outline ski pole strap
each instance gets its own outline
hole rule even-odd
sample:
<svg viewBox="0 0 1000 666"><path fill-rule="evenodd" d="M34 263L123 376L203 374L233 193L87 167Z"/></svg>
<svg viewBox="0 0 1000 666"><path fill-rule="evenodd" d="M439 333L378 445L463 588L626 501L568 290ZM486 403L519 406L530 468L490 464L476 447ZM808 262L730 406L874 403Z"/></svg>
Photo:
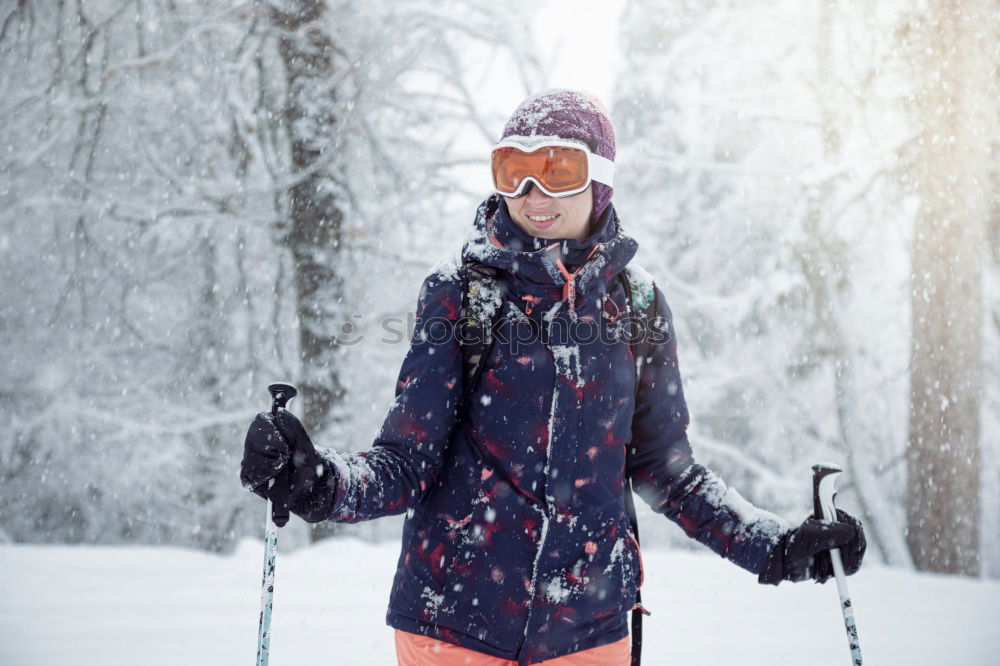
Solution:
<svg viewBox="0 0 1000 666"><path fill-rule="evenodd" d="M289 521L290 489L290 470L287 465L280 470L269 492L272 512L271 518L277 527L283 527Z"/></svg>
<svg viewBox="0 0 1000 666"><path fill-rule="evenodd" d="M627 299L627 311L630 317L637 318L641 321L652 322L656 316L655 303L655 293L644 293L636 280L630 279L629 269L627 268L617 275ZM649 613L642 605L641 591L637 585L635 603L632 610L631 625L631 666L641 666L642 633L642 616ZM638 403L638 392L641 385L641 373L651 353L649 341L644 337L630 340L630 345L635 362L636 376L636 399ZM637 547L640 547L638 523L633 494L631 479L626 471L625 490L625 507ZM626 449L627 458L630 454L631 446ZM631 468L627 461L626 470Z"/></svg>
<svg viewBox="0 0 1000 666"><path fill-rule="evenodd" d="M632 638L631 643L631 666L640 666L641 662L642 632L642 619L643 613L641 607L641 592L637 589L636 598L636 607L632 610L631 625Z"/></svg>
<svg viewBox="0 0 1000 666"><path fill-rule="evenodd" d="M642 617L645 611L642 606L641 591L637 585L635 604L632 609L631 624L631 666L640 666L641 660L642 636ZM636 543L637 549L639 546L639 540L638 525L632 489L631 480L626 478L625 491L625 504L630 524Z"/></svg>

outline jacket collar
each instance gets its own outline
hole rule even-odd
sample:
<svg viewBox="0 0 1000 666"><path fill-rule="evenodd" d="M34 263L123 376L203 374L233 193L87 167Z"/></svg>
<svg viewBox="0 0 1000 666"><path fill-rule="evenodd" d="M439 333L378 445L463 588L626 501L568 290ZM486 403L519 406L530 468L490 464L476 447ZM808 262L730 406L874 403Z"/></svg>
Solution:
<svg viewBox="0 0 1000 666"><path fill-rule="evenodd" d="M475 220L463 248L462 257L464 261L476 261L507 272L529 292L533 285L548 287L558 286L563 288L563 298L569 301L571 309L580 298L605 291L607 285L628 263L636 253L638 243L623 232L613 206L609 205L602 221L584 242L572 240L548 241L550 245L535 249L543 240L522 232L520 237L512 227L517 227L510 218L503 200L498 194L493 194L478 206Z"/></svg>

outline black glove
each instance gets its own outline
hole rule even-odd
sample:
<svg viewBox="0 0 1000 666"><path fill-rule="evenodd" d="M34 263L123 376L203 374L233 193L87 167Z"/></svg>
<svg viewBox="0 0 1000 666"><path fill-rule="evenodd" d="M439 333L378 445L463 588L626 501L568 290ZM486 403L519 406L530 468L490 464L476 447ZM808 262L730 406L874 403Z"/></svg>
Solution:
<svg viewBox="0 0 1000 666"><path fill-rule="evenodd" d="M244 454L241 465L240 478L242 485L265 499L269 498L269 482L277 477L284 468L290 456L290 450L286 440L275 425L273 416L268 412L262 412L255 417L249 428L245 439Z"/></svg>
<svg viewBox="0 0 1000 666"><path fill-rule="evenodd" d="M303 424L289 411L280 409L274 423L282 435L290 444L291 449L290 468L290 510L308 522L319 522L327 519L332 511L338 482L338 474L330 462L318 454Z"/></svg>
<svg viewBox="0 0 1000 666"><path fill-rule="evenodd" d="M784 580L796 582L811 579L823 584L834 575L829 549L839 548L846 575L852 575L859 569L866 549L866 541L862 524L850 514L837 509L837 522L820 521L810 516L798 527L786 533L771 552L758 579L760 583L777 585Z"/></svg>
<svg viewBox="0 0 1000 666"><path fill-rule="evenodd" d="M279 409L276 416L266 412L257 415L248 430L240 476L243 485L262 497L278 501L283 489L279 487L282 470L287 466L289 490L288 506L291 511L308 522L319 522L328 518L334 503L338 476L332 464L318 454L305 428L297 418L285 409ZM278 479L275 488L268 488L270 479Z"/></svg>

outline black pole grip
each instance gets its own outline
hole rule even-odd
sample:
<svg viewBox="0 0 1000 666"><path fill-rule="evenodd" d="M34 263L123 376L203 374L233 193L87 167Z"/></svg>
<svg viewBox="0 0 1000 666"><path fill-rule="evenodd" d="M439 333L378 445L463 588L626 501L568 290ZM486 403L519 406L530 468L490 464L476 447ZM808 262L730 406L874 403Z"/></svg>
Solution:
<svg viewBox="0 0 1000 666"><path fill-rule="evenodd" d="M272 416L276 416L278 409L284 409L289 401L297 395L297 390L294 386L284 383L272 383L267 387L272 397L272 408L271 410Z"/></svg>
<svg viewBox="0 0 1000 666"><path fill-rule="evenodd" d="M276 477L270 493L272 504L272 520L277 527L283 527L289 521L290 470L290 466L286 464ZM288 402L297 395L297 390L294 386L284 383L274 383L267 387L272 397L272 406L271 410L272 416L277 416L278 409L285 409Z"/></svg>

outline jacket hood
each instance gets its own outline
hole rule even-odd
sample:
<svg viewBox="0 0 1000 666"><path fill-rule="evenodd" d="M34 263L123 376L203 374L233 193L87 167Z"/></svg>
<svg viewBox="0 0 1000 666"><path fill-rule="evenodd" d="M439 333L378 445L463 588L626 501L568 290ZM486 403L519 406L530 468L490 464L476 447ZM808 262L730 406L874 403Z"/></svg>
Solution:
<svg viewBox="0 0 1000 666"><path fill-rule="evenodd" d="M619 274L634 256L638 247L637 241L623 232L614 208L610 206L599 222L591 227L591 234L584 242L564 239L548 241L549 245L535 249L540 240L519 230L510 218L503 200L498 194L494 194L481 203L462 251L462 261L475 261L505 271L522 292L533 294L560 287L572 310L574 302L605 290L607 284Z"/></svg>

